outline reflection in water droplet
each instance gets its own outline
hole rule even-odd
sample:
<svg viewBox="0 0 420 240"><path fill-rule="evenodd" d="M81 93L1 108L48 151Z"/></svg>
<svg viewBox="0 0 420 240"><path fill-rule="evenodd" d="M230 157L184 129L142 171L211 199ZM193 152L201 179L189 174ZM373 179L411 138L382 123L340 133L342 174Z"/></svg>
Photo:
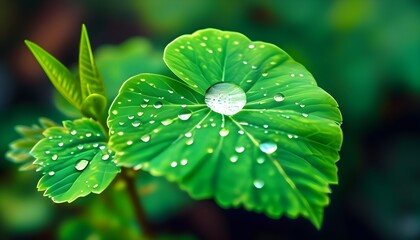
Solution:
<svg viewBox="0 0 420 240"><path fill-rule="evenodd" d="M258 189L259 189L263 188L264 184L264 181L257 179L255 181L254 179L253 185Z"/></svg>
<svg viewBox="0 0 420 240"><path fill-rule="evenodd" d="M159 101L155 103L154 104L153 106L157 109L161 108L163 106L162 102Z"/></svg>
<svg viewBox="0 0 420 240"><path fill-rule="evenodd" d="M105 154L102 156L102 160L108 160L110 156L109 154Z"/></svg>
<svg viewBox="0 0 420 240"><path fill-rule="evenodd" d="M280 102L284 100L284 98L285 98L283 94L279 93L278 93L274 95L274 99L276 102Z"/></svg>
<svg viewBox="0 0 420 240"><path fill-rule="evenodd" d="M50 158L54 161L58 159L58 155L56 154L55 154Z"/></svg>
<svg viewBox="0 0 420 240"><path fill-rule="evenodd" d="M246 102L246 97L245 93L242 88L235 84L231 83L226 83L218 83L209 88L206 92L205 97L205 102L210 109L218 113L226 115L233 115L239 112L245 106Z"/></svg>
<svg viewBox="0 0 420 240"><path fill-rule="evenodd" d="M259 145L261 151L265 153L270 154L276 151L277 149L277 144L275 142L271 141L268 141L261 143L260 146Z"/></svg>
<svg viewBox="0 0 420 240"><path fill-rule="evenodd" d="M179 113L178 115L179 119L184 120L184 121L189 119L190 118L192 114L191 111L190 111L186 109L182 109Z"/></svg>
<svg viewBox="0 0 420 240"><path fill-rule="evenodd" d="M224 137L228 135L229 134L229 130L224 128L219 131L220 136Z"/></svg>
<svg viewBox="0 0 420 240"><path fill-rule="evenodd" d="M257 163L262 164L265 162L265 158L261 157L260 157L258 158L257 159Z"/></svg>
<svg viewBox="0 0 420 240"><path fill-rule="evenodd" d="M80 171L84 170L88 165L89 163L90 162L84 159L80 160L76 163L76 165L75 166L76 170Z"/></svg>
<svg viewBox="0 0 420 240"><path fill-rule="evenodd" d="M237 162L238 158L238 156L236 155L234 155L230 157L230 161L234 163Z"/></svg>
<svg viewBox="0 0 420 240"><path fill-rule="evenodd" d="M149 142L151 137L149 136L151 135L145 135L141 137L141 140L144 142Z"/></svg>
<svg viewBox="0 0 420 240"><path fill-rule="evenodd" d="M173 124L173 120L171 119L167 119L163 121L161 121L162 125L167 126L171 124L172 122Z"/></svg>
<svg viewBox="0 0 420 240"><path fill-rule="evenodd" d="M54 171L51 171L47 174L51 176L55 175L55 172Z"/></svg>
<svg viewBox="0 0 420 240"><path fill-rule="evenodd" d="M136 120L135 120L132 122L132 126L135 127L141 126L139 125L141 124L140 121Z"/></svg>
<svg viewBox="0 0 420 240"><path fill-rule="evenodd" d="M237 153L241 153L244 152L245 148L242 146L237 146L236 148L235 146L235 150Z"/></svg>

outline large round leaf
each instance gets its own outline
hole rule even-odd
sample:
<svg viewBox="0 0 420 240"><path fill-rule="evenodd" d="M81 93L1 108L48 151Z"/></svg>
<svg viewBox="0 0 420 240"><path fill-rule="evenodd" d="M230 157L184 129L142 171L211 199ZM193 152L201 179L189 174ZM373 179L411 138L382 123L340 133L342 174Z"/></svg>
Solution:
<svg viewBox="0 0 420 240"><path fill-rule="evenodd" d="M34 163L38 166L37 171L41 171L43 175L38 184L38 190L45 191L44 195L50 197L56 202L73 202L76 198L85 196L92 192L98 194L105 190L120 170L113 160L114 156L113 152L107 148L106 135L101 126L95 120L83 118L78 120L63 122L64 127L52 127L47 129L44 133L45 137L34 146L31 153L36 159Z"/></svg>
<svg viewBox="0 0 420 240"><path fill-rule="evenodd" d="M214 197L219 204L226 207L243 205L246 209L264 213L272 217L278 217L285 214L292 218L302 215L310 219L317 228L321 226L323 209L328 203L329 184L337 183L337 169L335 163L339 158L338 151L342 144L341 117L335 100L318 86L310 73L278 47L264 42L253 42L238 33L207 29L177 38L165 48L164 60L169 67L181 80L150 74L142 74L129 79L123 86L111 107L108 122L110 129L110 147L116 151L118 164L131 167L142 167L156 175L164 175L169 179L177 182L195 198L205 198Z"/></svg>

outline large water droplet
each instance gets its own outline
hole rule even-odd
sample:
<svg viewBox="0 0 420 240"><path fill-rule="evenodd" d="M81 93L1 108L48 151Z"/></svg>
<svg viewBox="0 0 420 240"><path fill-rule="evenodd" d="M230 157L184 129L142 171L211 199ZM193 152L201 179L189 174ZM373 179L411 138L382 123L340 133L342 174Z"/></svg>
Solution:
<svg viewBox="0 0 420 240"><path fill-rule="evenodd" d="M190 111L186 109L182 109L179 113L178 115L179 119L184 120L184 121L189 119L190 118L192 114L191 111Z"/></svg>
<svg viewBox="0 0 420 240"><path fill-rule="evenodd" d="M157 109L161 108L163 106L162 102L159 101L153 104L153 106Z"/></svg>
<svg viewBox="0 0 420 240"><path fill-rule="evenodd" d="M226 115L233 115L239 112L245 106L246 102L246 97L245 93L242 88L235 84L231 83L217 83L211 87L206 91L205 98L205 102L210 109L218 113Z"/></svg>
<svg viewBox="0 0 420 240"><path fill-rule="evenodd" d="M275 142L271 141L268 141L261 143L260 146L259 145L261 151L265 153L270 154L276 151L277 149L277 144Z"/></svg>
<svg viewBox="0 0 420 240"><path fill-rule="evenodd" d="M141 140L144 142L149 142L151 137L149 136L151 135L145 135L141 137Z"/></svg>
<svg viewBox="0 0 420 240"><path fill-rule="evenodd" d="M229 134L229 130L224 128L222 129L221 129L219 133L220 135L220 136L224 137L228 135Z"/></svg>
<svg viewBox="0 0 420 240"><path fill-rule="evenodd" d="M278 93L274 95L274 99L276 102L280 102L284 100L285 97L284 96L282 93Z"/></svg>
<svg viewBox="0 0 420 240"><path fill-rule="evenodd" d="M88 165L89 163L90 162L84 159L80 160L76 163L76 165L75 166L76 170L80 171L84 170Z"/></svg>
<svg viewBox="0 0 420 240"><path fill-rule="evenodd" d="M254 180L253 184L257 189L261 189L264 185L264 181L257 179L255 180Z"/></svg>

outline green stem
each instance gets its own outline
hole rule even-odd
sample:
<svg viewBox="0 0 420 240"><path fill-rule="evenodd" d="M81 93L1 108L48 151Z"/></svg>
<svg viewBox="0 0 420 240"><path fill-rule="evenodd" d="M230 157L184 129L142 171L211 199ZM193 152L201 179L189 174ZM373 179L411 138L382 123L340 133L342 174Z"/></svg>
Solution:
<svg viewBox="0 0 420 240"><path fill-rule="evenodd" d="M134 171L130 169L123 169L122 175L127 187L128 194L134 209L135 216L140 226L142 231L145 238L150 240L155 239L155 235L150 224L145 215L144 209L142 204L141 201L140 194L137 192L135 184L135 179L136 175Z"/></svg>

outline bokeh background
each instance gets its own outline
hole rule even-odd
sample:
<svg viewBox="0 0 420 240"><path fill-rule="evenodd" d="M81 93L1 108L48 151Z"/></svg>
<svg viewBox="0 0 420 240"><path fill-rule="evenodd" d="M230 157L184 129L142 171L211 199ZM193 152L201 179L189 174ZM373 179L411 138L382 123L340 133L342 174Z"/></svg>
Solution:
<svg viewBox="0 0 420 240"><path fill-rule="evenodd" d="M202 239L420 239L420 2L413 0L358 0L324 1L299 0L291 1L261 0L107 0L63 1L1 0L0 7L0 239L76 239L103 239L123 236L113 234L111 229L122 229L130 238L130 209L125 206L124 199L115 200L118 204L112 208L99 202L97 196L90 196L71 204L54 204L35 189L38 175L33 172L18 172L18 166L4 158L9 143L18 137L13 128L16 124L32 125L42 115L59 122L65 117L55 109L55 95L50 83L23 43L23 39L29 39L45 48L67 66L71 66L77 62L78 44L81 24L86 23L98 63L111 95L116 93L122 81L135 74L143 72L168 73L161 59L164 46L176 37L203 28L211 27L240 32L252 39L275 43L310 70L322 87L337 99L343 114L344 143L341 152L341 159L338 163L340 184L332 187L331 204L325 211L324 225L320 231L315 230L308 221L301 219L294 220L283 218L275 220L239 209L221 209L211 200L195 202L164 182L150 184L140 190L147 196L152 195L146 206L156 231L169 235L181 235L181 239L195 237ZM152 196L157 185L163 193ZM115 214L124 215L125 221L117 218ZM117 184L110 192L119 190Z"/></svg>

